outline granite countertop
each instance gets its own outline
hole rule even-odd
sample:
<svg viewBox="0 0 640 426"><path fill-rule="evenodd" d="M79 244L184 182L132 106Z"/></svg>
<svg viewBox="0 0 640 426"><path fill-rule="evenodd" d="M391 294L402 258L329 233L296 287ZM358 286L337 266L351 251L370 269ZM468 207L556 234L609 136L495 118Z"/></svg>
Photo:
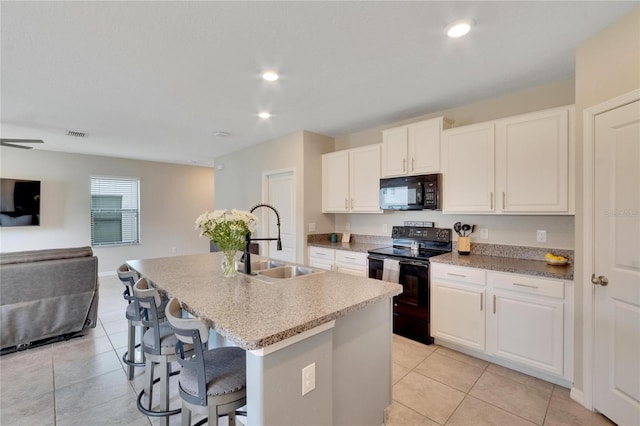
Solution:
<svg viewBox="0 0 640 426"><path fill-rule="evenodd" d="M371 243L353 242L345 243L339 242L333 243L329 241L317 241L313 242L308 242L307 246L313 246L334 249L344 250L356 252L361 252L366 253L370 250L385 247L387 247L391 244L379 244Z"/></svg>
<svg viewBox="0 0 640 426"><path fill-rule="evenodd" d="M402 287L398 284L332 272L324 272L268 283L240 273L235 278L224 278L220 268L223 252L127 261L130 267L149 279L162 292L171 297L178 297L187 311L207 322L211 328L248 350L260 349L360 309L368 305L402 293Z"/></svg>
<svg viewBox="0 0 640 426"><path fill-rule="evenodd" d="M457 251L429 258L430 262L477 268L495 271L514 273L536 276L565 280L573 280L573 265L557 266L549 265L544 261L513 258L506 257L474 254L466 255L458 255Z"/></svg>

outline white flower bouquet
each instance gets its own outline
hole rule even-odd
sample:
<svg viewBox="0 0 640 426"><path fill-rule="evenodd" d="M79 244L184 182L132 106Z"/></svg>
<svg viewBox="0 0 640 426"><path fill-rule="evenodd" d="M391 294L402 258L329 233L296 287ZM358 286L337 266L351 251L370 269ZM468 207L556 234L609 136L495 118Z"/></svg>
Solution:
<svg viewBox="0 0 640 426"><path fill-rule="evenodd" d="M243 249L246 243L246 234L254 230L258 222L258 218L250 212L233 209L230 212L226 210L217 210L213 212L206 212L199 216L195 221L196 229L201 231L201 236L206 236L217 245L225 253L226 263L223 267L225 276L231 276L235 275L235 266L234 257L237 251Z"/></svg>

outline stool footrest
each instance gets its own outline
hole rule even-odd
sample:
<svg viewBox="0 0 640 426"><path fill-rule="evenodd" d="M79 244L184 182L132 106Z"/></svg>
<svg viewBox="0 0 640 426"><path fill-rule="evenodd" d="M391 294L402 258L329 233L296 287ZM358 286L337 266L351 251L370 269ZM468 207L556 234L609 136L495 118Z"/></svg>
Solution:
<svg viewBox="0 0 640 426"><path fill-rule="evenodd" d="M145 415L152 417L162 417L174 415L181 413L182 409L180 408L174 410L162 411L156 411L150 410L146 408L142 405L142 398L145 393L144 388L138 393L137 402L137 407L139 411ZM176 375L180 373L180 371L175 371L170 373L170 377ZM158 378L153 380L153 386L161 380Z"/></svg>
<svg viewBox="0 0 640 426"><path fill-rule="evenodd" d="M129 351L128 351L123 354L122 359L125 364L130 366L137 367L143 367L145 366L145 362L138 362L132 361L128 359L128 355ZM141 345L142 344L138 344L134 346L136 349L140 347Z"/></svg>

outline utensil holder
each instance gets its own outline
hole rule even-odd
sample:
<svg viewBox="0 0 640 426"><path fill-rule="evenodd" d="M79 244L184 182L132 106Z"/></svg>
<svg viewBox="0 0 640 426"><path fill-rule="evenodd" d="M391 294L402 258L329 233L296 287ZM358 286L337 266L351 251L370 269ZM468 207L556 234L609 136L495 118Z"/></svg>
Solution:
<svg viewBox="0 0 640 426"><path fill-rule="evenodd" d="M457 243L458 254L461 255L469 255L470 253L470 237L459 237Z"/></svg>

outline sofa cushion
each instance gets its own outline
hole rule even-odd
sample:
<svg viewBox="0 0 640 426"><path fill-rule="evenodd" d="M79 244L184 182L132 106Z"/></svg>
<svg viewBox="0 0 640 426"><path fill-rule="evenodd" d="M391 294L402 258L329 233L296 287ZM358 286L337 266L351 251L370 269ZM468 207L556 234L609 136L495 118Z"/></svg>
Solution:
<svg viewBox="0 0 640 426"><path fill-rule="evenodd" d="M16 252L0 253L0 265L31 262L76 258L81 257L89 257L93 256L91 247L85 247L71 248L53 249L37 250Z"/></svg>

